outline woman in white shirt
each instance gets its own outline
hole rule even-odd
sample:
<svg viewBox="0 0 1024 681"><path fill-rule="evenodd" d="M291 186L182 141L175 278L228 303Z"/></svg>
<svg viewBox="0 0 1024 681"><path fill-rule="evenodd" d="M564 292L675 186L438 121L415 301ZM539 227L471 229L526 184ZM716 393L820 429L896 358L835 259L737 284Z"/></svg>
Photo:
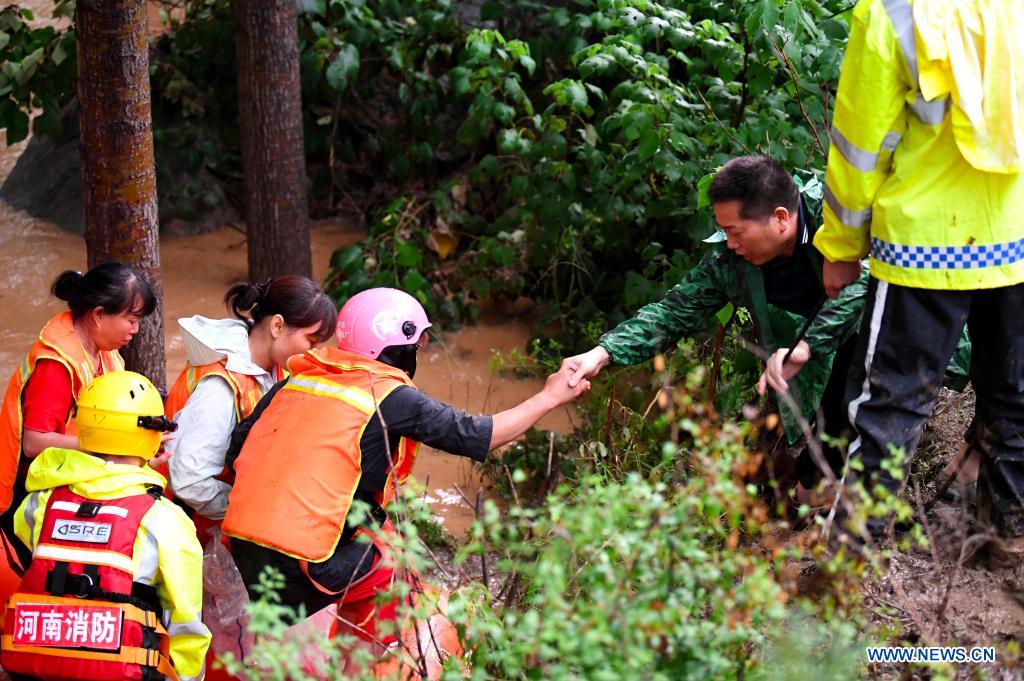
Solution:
<svg viewBox="0 0 1024 681"><path fill-rule="evenodd" d="M246 283L234 285L223 299L235 318L213 320L198 315L178 320L188 355L188 364L171 389L166 403L166 413L178 423L176 437L170 444L169 478L172 494L195 511L194 519L200 539L205 545L209 530L223 519L233 477L225 458L234 426L251 413L262 396L283 376L283 368L290 355L303 353L333 336L338 311L332 300L310 279L298 276L282 276L256 284Z"/></svg>

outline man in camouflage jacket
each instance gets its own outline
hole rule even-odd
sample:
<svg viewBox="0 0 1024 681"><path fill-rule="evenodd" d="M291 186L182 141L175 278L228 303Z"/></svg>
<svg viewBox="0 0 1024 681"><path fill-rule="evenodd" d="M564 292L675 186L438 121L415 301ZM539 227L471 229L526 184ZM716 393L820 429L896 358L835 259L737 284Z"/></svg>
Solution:
<svg viewBox="0 0 1024 681"><path fill-rule="evenodd" d="M834 438L843 434L848 427L843 391L865 301L868 277L867 270L835 300L826 300L811 323L804 340L784 367L781 360L803 326L826 297L821 278L823 260L811 242L822 221L823 185L809 173L792 177L776 162L763 156L734 158L717 173L708 191L721 230L709 239L713 245L699 263L659 301L642 307L635 315L602 336L594 350L564 360L576 371L571 382L596 375L606 364L637 365L675 346L680 339L701 331L710 319L728 303L747 309L753 321L757 344L772 356L760 385L790 392L805 418L812 423L820 405L827 423L817 425ZM964 338L947 375L947 385L961 390L965 384L969 342ZM783 404L780 410L789 444L795 444L804 434L794 414ZM813 481L816 471L805 456L800 479L805 485ZM843 459L835 449L826 452L837 473Z"/></svg>

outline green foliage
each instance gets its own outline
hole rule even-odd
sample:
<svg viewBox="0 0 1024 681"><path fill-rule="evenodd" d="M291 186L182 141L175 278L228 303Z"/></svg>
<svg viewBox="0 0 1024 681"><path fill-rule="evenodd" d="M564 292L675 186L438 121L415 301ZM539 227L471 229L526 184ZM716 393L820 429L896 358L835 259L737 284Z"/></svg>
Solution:
<svg viewBox="0 0 1024 681"><path fill-rule="evenodd" d="M628 437L644 467L642 475L623 457L617 466L587 454L592 443L581 431L571 438L578 448L573 468L534 503L500 508L489 500L446 574L465 574L484 562L485 584L465 581L450 596L446 614L458 630L466 652L465 660L448 659L445 678L500 679L574 678L611 679L797 678L808 670L829 671L828 678L852 677L862 668L866 623L856 610L865 565L843 553L817 562L828 579L825 591L810 601L794 587L786 568L802 556L800 541L787 545L777 539L789 526L771 517L757 489L744 478L756 455L742 445L748 426L717 422L701 403L680 391L664 404L660 427ZM389 510L399 529L402 565L426 575L434 568L421 541L420 526L429 513L417 491L406 491ZM278 636L261 636L256 649L266 679L293 676L297 657ZM338 665L352 641L321 644ZM271 604L254 609L252 617L272 620L280 610ZM517 470L509 476L526 487L540 474ZM624 420L607 425L615 439L626 441ZM550 452L551 441L528 441L524 446ZM417 613L421 619L436 611L426 602ZM349 665L345 678L369 678ZM700 385L700 375L683 377L686 386Z"/></svg>
<svg viewBox="0 0 1024 681"><path fill-rule="evenodd" d="M463 49L448 49L447 73L437 83L448 88L449 109L430 122L435 127L458 123L457 134L443 140L419 172L427 180L452 167L451 180L435 184L436 190L407 193L396 205L405 220L395 220L396 202L377 214L361 276L350 282L338 272L331 292L341 300L367 285L403 281L404 259L389 256L393 227L401 222L401 239L417 247L416 284L433 313L458 320L474 315L476 301L496 296L530 295L547 303L538 325L560 324L563 343L578 345L588 322L598 316L610 323L657 297L692 264L712 226L698 199L711 171L731 156L752 151L769 153L792 168L823 162L829 95L836 82L845 24L829 15L839 9L839 2L679 3L671 7L644 1L585 2L574 12L537 2L487 3L481 13L502 29L474 29L465 34ZM437 233L456 236L455 252L437 246ZM454 185L462 190L456 202L448 190Z"/></svg>
<svg viewBox="0 0 1024 681"><path fill-rule="evenodd" d="M75 35L69 31L58 31L49 26L34 28L28 24L35 19L31 11L13 5L0 10L0 110L0 129L6 129L6 140L9 145L23 140L29 133L31 116L31 129L33 133L57 137L61 134L61 109L74 94L76 85L77 61Z"/></svg>
<svg viewBox="0 0 1024 681"><path fill-rule="evenodd" d="M657 297L697 259L713 226L700 198L712 170L737 153L766 152L793 168L820 164L846 30L842 0L744 0L734 3L581 0L571 8L536 0L484 3L478 20L444 0L312 0L299 3L300 71L311 207L315 217L341 212L366 218L371 237L330 276L330 291L339 301L368 286L388 284L408 288L441 320L472 320L482 299L527 295L545 302L537 327L561 329L559 340L568 350L580 345L594 319L609 325ZM186 0L183 16L151 48L152 90L162 215L195 218L221 202L242 206L237 100L231 9L229 0ZM11 140L25 134L30 108L43 108L35 126L52 134L59 109L74 93L73 35L5 28L7 83L26 78L38 58L37 74L9 92L0 113Z"/></svg>

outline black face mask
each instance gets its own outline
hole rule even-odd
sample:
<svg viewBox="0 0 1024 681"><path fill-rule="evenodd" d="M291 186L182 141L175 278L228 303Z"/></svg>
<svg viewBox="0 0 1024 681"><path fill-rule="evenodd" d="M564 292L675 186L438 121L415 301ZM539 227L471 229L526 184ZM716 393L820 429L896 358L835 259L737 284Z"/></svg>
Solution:
<svg viewBox="0 0 1024 681"><path fill-rule="evenodd" d="M383 349L377 358L379 361L399 369L407 373L410 379L414 378L417 366L417 345L415 343L407 345L402 345L390 346Z"/></svg>

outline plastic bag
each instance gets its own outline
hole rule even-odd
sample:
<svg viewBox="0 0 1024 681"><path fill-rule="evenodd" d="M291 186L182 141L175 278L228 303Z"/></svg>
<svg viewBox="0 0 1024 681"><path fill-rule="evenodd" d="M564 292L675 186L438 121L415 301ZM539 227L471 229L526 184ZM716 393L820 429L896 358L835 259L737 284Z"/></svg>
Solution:
<svg viewBox="0 0 1024 681"><path fill-rule="evenodd" d="M231 653L236 661L244 663L251 653L255 638L246 628L250 618L246 611L250 600L240 573L227 547L222 543L220 527L211 529L211 538L204 547L203 586L203 621L212 633L211 654L218 657Z"/></svg>

